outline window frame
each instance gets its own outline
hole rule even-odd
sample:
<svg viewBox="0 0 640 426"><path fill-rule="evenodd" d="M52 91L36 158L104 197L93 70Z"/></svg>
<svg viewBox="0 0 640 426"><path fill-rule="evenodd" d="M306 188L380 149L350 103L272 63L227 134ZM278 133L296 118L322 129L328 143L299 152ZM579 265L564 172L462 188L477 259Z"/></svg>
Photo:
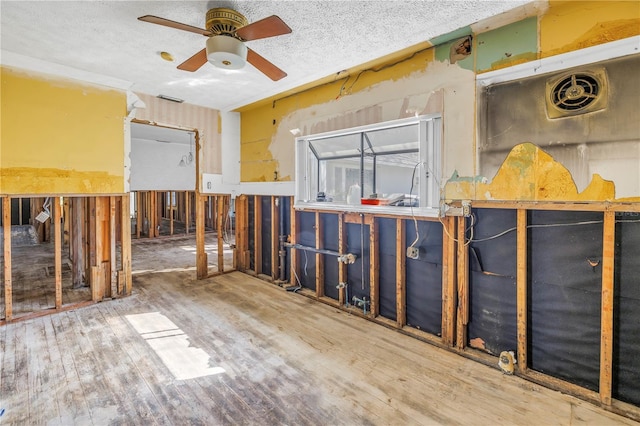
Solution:
<svg viewBox="0 0 640 426"><path fill-rule="evenodd" d="M438 114L431 114L384 122L351 128L298 137L295 140L295 177L294 208L299 210L312 209L394 214L430 217L437 217L439 213L440 196L441 192L439 178L442 168L442 116ZM314 149L314 142L345 136L360 135L360 139L364 141L368 132L411 126L417 124L418 134L418 151L419 161L415 167L415 175L419 182L416 194L420 200L427 200L416 207L405 207L359 204L349 204L345 202L329 202L315 201L322 177L320 176L321 162L334 159L330 157L321 158ZM366 155L361 149L359 155L351 155L349 159L360 159L360 168L364 167ZM361 168L360 189L364 191L363 173ZM383 150L378 156L392 155Z"/></svg>

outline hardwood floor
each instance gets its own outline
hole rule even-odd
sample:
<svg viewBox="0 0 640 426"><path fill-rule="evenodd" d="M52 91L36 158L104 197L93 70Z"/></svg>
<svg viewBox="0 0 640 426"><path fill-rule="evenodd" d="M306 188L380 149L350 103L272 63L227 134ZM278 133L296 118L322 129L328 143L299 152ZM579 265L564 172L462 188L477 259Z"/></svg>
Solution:
<svg viewBox="0 0 640 426"><path fill-rule="evenodd" d="M10 324L0 328L0 423L14 425L30 424L91 425L118 424L214 425L218 424L299 425L519 424L528 425L558 424L631 425L633 421L602 410L584 401L550 390L457 355L238 272L197 281L193 270L135 274L133 296Z"/></svg>

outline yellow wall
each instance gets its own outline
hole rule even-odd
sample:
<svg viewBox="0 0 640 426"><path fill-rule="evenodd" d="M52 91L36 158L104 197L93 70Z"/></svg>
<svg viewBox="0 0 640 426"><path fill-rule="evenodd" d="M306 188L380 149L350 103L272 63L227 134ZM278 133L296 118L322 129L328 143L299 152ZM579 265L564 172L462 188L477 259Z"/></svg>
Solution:
<svg viewBox="0 0 640 426"><path fill-rule="evenodd" d="M124 118L126 114L126 93L5 68L1 68L1 75L0 194L103 194L124 192Z"/></svg>
<svg viewBox="0 0 640 426"><path fill-rule="evenodd" d="M640 34L640 2L636 0L627 0L625 1L551 1L549 9L539 20L540 45L541 57L547 57L638 35Z"/></svg>

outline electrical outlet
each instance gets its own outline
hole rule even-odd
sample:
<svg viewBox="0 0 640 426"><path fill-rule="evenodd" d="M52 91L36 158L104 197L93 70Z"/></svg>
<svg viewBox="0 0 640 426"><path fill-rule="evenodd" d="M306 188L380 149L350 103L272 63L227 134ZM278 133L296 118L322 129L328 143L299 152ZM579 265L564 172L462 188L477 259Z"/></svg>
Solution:
<svg viewBox="0 0 640 426"><path fill-rule="evenodd" d="M419 249L415 247L411 246L407 248L406 254L408 258L414 259L418 259L419 257Z"/></svg>
<svg viewBox="0 0 640 426"><path fill-rule="evenodd" d="M464 200L461 202L462 208L462 216L466 217L470 217L471 215L471 201L469 200Z"/></svg>

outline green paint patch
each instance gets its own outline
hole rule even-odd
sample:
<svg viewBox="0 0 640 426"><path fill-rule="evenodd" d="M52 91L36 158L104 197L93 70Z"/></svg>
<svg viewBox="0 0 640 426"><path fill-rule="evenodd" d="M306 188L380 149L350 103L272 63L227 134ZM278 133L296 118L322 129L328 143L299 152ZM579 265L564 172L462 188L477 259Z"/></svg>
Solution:
<svg viewBox="0 0 640 426"><path fill-rule="evenodd" d="M476 38L476 62L477 72L489 71L495 69L496 66L503 67L536 59L537 55L537 17L532 17L477 35Z"/></svg>

